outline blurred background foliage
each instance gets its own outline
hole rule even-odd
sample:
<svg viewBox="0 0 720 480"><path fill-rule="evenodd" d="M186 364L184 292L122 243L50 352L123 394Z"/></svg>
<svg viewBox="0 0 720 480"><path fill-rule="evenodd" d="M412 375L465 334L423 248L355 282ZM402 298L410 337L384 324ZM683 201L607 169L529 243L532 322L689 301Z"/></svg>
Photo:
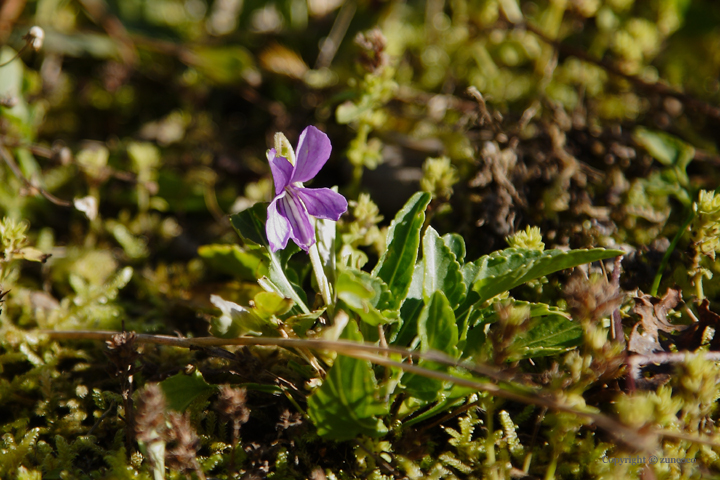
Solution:
<svg viewBox="0 0 720 480"><path fill-rule="evenodd" d="M211 311L211 292L245 305L258 291L253 273L226 275L233 251L210 245L237 243L226 216L272 198L272 181L264 153L279 130L293 142L309 123L329 133L334 152L313 186L337 186L351 201L350 212L338 227L357 264L374 261L384 248L386 222L418 188L434 194L428 217L441 233L458 232L466 239L469 259L505 246L503 238L531 224L541 227L547 247L623 246L632 252L625 261L624 288L649 290L659 263L701 188L713 191L718 184L720 105L720 4L712 0L441 0L411 1L355 0L5 0L0 6L0 64L0 98L0 214L2 218L2 291L11 290L2 313L3 363L11 364L24 354L32 366L9 366L3 375L2 424L27 394L51 401L76 393L50 390L46 379L59 374L58 365L87 371L91 354L56 348L49 342L24 336L19 328L131 329L205 335L208 327L196 312ZM27 49L25 36L35 24L46 32L42 50ZM671 258L670 271L688 269L688 238ZM29 368L34 372L21 388L13 383L13 374ZM63 424L63 434L85 431L76 417ZM688 281L681 274L666 276L665 284ZM707 284L705 295L714 300L713 285Z"/></svg>

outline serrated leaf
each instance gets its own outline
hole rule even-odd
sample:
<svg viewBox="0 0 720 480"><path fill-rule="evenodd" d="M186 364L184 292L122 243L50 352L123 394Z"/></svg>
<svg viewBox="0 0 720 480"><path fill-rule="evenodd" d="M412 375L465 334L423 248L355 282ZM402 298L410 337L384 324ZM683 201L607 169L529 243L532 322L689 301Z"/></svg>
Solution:
<svg viewBox="0 0 720 480"><path fill-rule="evenodd" d="M553 306L543 303L537 303L524 301L520 300L510 299L514 308L522 308L526 310L528 318L537 318L551 316L561 316L569 320L571 319L571 315L558 307ZM475 326L479 323L487 324L497 322L498 316L496 306L497 301L484 308L480 309L478 318L482 320L474 322L471 326ZM506 303L506 300L501 301Z"/></svg>
<svg viewBox="0 0 720 480"><path fill-rule="evenodd" d="M397 320L397 312L389 310L379 310L390 304L390 293L388 287L380 279L362 271L348 268L341 271L338 276L336 283L337 296L349 309L358 314L363 321L373 326L390 323Z"/></svg>
<svg viewBox="0 0 720 480"><path fill-rule="evenodd" d="M159 383L165 395L168 408L176 411L183 412L193 401L202 396L208 396L216 390L216 387L207 383L199 371L195 369L194 373L187 375L183 373L179 373Z"/></svg>
<svg viewBox="0 0 720 480"><path fill-rule="evenodd" d="M598 248L563 251L558 249L542 251L519 248L508 248L482 257L474 262L477 270L472 289L479 295L477 301L485 301L499 294L507 291L531 280L539 278L561 270L596 261L623 255L624 251Z"/></svg>
<svg viewBox="0 0 720 480"><path fill-rule="evenodd" d="M527 332L520 334L512 344L512 350L518 354L511 356L510 361L554 355L564 352L581 344L583 335L582 327L577 323L567 318L563 315L549 314L537 319Z"/></svg>
<svg viewBox="0 0 720 480"><path fill-rule="evenodd" d="M405 298L412 279L414 267L417 259L420 242L420 232L425 219L425 210L432 196L426 192L418 192L411 197L402 209L398 213L390 226L387 239L387 247L371 275L381 278L389 288L392 294L391 302L388 308L394 310L400 306Z"/></svg>
<svg viewBox="0 0 720 480"><path fill-rule="evenodd" d="M387 428L378 416L387 415L390 406L385 402L376 398L377 384L370 362L339 355L328 373L324 382L308 399L308 412L320 435L324 438L339 441L354 439L360 435L379 437L387 433ZM344 331L342 337L347 340L359 341L363 340L356 324L351 320Z"/></svg>
<svg viewBox="0 0 720 480"><path fill-rule="evenodd" d="M210 245L205 245L198 248L198 253L205 261L209 266L215 270L232 275L236 278L247 281L255 281L259 278L268 274L267 269L267 262L264 262L265 258L259 248L251 249L243 249L239 245L221 244L214 244Z"/></svg>
<svg viewBox="0 0 720 480"><path fill-rule="evenodd" d="M462 236L458 234L454 233L449 233L442 236L443 242L448 246L455 256L456 260L461 264L464 262L466 253L466 248L464 240Z"/></svg>
<svg viewBox="0 0 720 480"><path fill-rule="evenodd" d="M255 204L254 206L230 217L232 225L243 240L263 247L262 253L265 258L269 283L260 282L264 289L270 284L274 290L286 297L293 300L303 313L311 313L303 298L302 289L289 280L285 273L285 267L289 258L300 249L295 244L288 244L286 249L276 252L270 250L265 231L265 220L267 216L267 204Z"/></svg>
<svg viewBox="0 0 720 480"><path fill-rule="evenodd" d="M511 355L509 360L514 361L522 359L546 356L561 353L572 347L577 346L582 340L582 329L579 324L572 321L570 314L557 307L542 303L535 303L511 299L513 308L524 308L531 323L529 329L525 332L517 335L509 349L517 354ZM498 319L498 313L495 301L491 305L475 310L469 323L471 328L467 336L467 343L462 345L464 358L475 355L486 339L484 332L486 325L495 323Z"/></svg>
<svg viewBox="0 0 720 480"><path fill-rule="evenodd" d="M433 228L429 226L423 238L423 263L424 267L423 282L423 297L426 301L437 291L443 291L452 308L457 307L465 298L467 288L464 282L460 264L456 260L456 256L444 242Z"/></svg>

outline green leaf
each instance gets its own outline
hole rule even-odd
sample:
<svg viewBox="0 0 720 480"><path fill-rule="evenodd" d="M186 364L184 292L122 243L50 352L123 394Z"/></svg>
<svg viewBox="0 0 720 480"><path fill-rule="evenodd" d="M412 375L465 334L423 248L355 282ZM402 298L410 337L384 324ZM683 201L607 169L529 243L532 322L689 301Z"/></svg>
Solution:
<svg viewBox="0 0 720 480"><path fill-rule="evenodd" d="M583 335L582 327L577 323L567 318L563 315L549 314L533 322L534 324L527 332L520 334L512 344L512 350L519 353L515 356L511 357L510 361L554 355L564 352L581 344Z"/></svg>
<svg viewBox="0 0 720 480"><path fill-rule="evenodd" d="M0 97L14 98L18 102L11 108L1 107L2 116L12 116L19 120L22 124L26 124L29 119L29 114L26 102L22 94L22 90L24 69L24 63L18 60L14 60L0 68ZM9 47L5 46L0 49L0 63L5 63L14 58L17 52Z"/></svg>
<svg viewBox="0 0 720 480"><path fill-rule="evenodd" d="M693 146L684 142L678 138L663 132L656 132L640 127L634 131L633 138L638 144L647 150L650 155L664 165L671 168L667 169L666 172L672 172L673 179L682 186L686 188L689 184L689 179L686 172L687 167L694 157L695 151Z"/></svg>
<svg viewBox="0 0 720 480"><path fill-rule="evenodd" d="M515 338L510 350L518 353L510 357L511 361L529 358L534 358L562 353L568 349L577 346L582 340L583 331L580 325L572 321L570 314L557 307L542 303L534 303L511 299L513 307L526 309L528 317L531 322L529 329ZM467 342L459 347L464 349L462 357L466 358L476 354L486 339L484 332L486 325L494 323L498 320L497 309L495 303L474 311L470 324L471 329L467 336Z"/></svg>
<svg viewBox="0 0 720 480"><path fill-rule="evenodd" d="M439 351L455 356L457 352L456 347L458 340L458 331L453 311L448 300L442 291L435 291L429 299L422 311L418 320L418 334L422 351L434 350Z"/></svg>
<svg viewBox="0 0 720 480"><path fill-rule="evenodd" d="M464 262L466 251L465 243L463 238L461 235L454 233L449 233L442 236L443 243L448 246L455 256L456 260L461 264Z"/></svg>
<svg viewBox="0 0 720 480"><path fill-rule="evenodd" d="M321 219L317 219L316 224L316 232L318 252L322 262L324 272L330 285L334 288L336 267L335 242L336 236L337 222L331 220Z"/></svg>
<svg viewBox="0 0 720 480"><path fill-rule="evenodd" d="M640 127L633 132L633 139L641 146L655 159L664 165L669 166L677 166L684 168L693 159L695 150L692 146L684 142L678 138L663 132L656 132Z"/></svg>
<svg viewBox="0 0 720 480"><path fill-rule="evenodd" d="M324 438L339 441L354 439L361 435L380 437L387 433L387 428L378 416L386 415L389 410L389 405L375 397L377 392L377 383L369 362L339 355L323 383L308 399L308 412L320 435ZM363 341L357 326L352 320L344 330L342 338L349 340Z"/></svg>
<svg viewBox="0 0 720 480"><path fill-rule="evenodd" d="M260 282L264 289L269 286L282 295L293 300L304 313L311 313L303 298L302 289L289 280L285 273L285 269L288 258L299 250L297 246L290 243L286 249L274 253L270 250L265 231L265 220L267 216L267 204L254 204L254 206L230 217L232 225L243 240L264 247L262 254L265 258L267 269L267 277L271 282Z"/></svg>
<svg viewBox="0 0 720 480"><path fill-rule="evenodd" d="M337 296L349 309L358 314L363 321L373 326L390 323L397 320L397 312L392 310L379 310L390 303L390 292L387 286L378 278L359 270L347 268L342 270L339 274L336 283Z"/></svg>
<svg viewBox="0 0 720 480"><path fill-rule="evenodd" d="M596 261L623 255L624 251L598 248L563 251L558 249L542 251L519 248L509 248L481 257L473 263L477 269L472 288L478 295L477 301L484 301L529 281L561 270Z"/></svg>
<svg viewBox="0 0 720 480"><path fill-rule="evenodd" d="M267 217L267 204L261 203L257 203L251 207L230 217L231 224L243 240L248 240L258 245L269 247L269 243L265 231L265 220Z"/></svg>
<svg viewBox="0 0 720 480"><path fill-rule="evenodd" d="M274 316L279 316L284 314L290 310L293 304L291 299L285 298L274 292L263 291L256 294L253 300L255 305L254 309L261 318L268 319Z"/></svg>
<svg viewBox="0 0 720 480"><path fill-rule="evenodd" d="M457 356L458 330L453 311L447 299L442 291L436 291L431 296L420 314L417 325L421 351L425 352L431 350L443 352L453 356ZM415 374L404 374L403 383L408 394L426 401L434 401L445 389L445 383L439 380L429 378ZM445 368L432 362L422 360L417 364L427 368L445 370Z"/></svg>
<svg viewBox="0 0 720 480"><path fill-rule="evenodd" d="M245 48L235 45L228 46L195 47L191 55L185 57L188 63L196 68L209 79L218 84L237 84L243 80L254 82L259 75L255 67L252 54Z"/></svg>
<svg viewBox="0 0 720 480"><path fill-rule="evenodd" d="M396 335L390 335L390 342L394 345L408 347L417 335L417 321L424 305L422 288L424 268L422 263L418 263L415 267L410 287L406 297L400 309L400 314L401 324Z"/></svg>
<svg viewBox="0 0 720 480"><path fill-rule="evenodd" d="M387 248L372 273L373 275L382 279L389 288L392 294L390 309L396 309L401 305L407 294L412 278L414 267L417 259L420 240L420 232L425 219L425 210L432 196L426 192L418 192L411 197L406 204L398 213L390 226L387 239Z"/></svg>
<svg viewBox="0 0 720 480"><path fill-rule="evenodd" d="M222 338L236 338L246 335L261 335L266 329L266 321L259 317L252 311L233 302L227 301L216 295L211 295L211 301L216 307L222 311L222 316L211 318L210 325L210 333L214 336Z"/></svg>
<svg viewBox="0 0 720 480"><path fill-rule="evenodd" d="M456 260L456 256L444 242L433 228L429 226L423 238L423 263L424 267L423 290L423 297L426 301L437 291L443 291L452 308L456 307L464 300L467 288L464 282L460 264Z"/></svg>
<svg viewBox="0 0 720 480"><path fill-rule="evenodd" d="M286 318L284 322L286 326L289 326L301 338L305 338L307 330L311 328L317 320L325 311L325 308L308 314L302 314L293 316Z"/></svg>
<svg viewBox="0 0 720 480"><path fill-rule="evenodd" d="M183 373L179 373L159 383L167 400L167 405L170 409L182 412L194 401L201 396L208 396L216 390L216 387L207 383L199 371L195 370L192 374L188 375Z"/></svg>
<svg viewBox="0 0 720 480"><path fill-rule="evenodd" d="M222 244L214 244L210 245L205 245L198 248L198 253L212 269L231 275L240 280L251 281L255 281L259 278L268 274L267 267L264 256L260 249L256 248L243 248L238 245Z"/></svg>

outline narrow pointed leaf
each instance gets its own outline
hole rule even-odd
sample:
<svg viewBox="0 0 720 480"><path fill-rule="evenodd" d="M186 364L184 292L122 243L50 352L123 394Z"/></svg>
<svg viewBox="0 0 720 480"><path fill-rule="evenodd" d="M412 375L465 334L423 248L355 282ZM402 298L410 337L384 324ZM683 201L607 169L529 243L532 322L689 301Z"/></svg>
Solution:
<svg viewBox="0 0 720 480"><path fill-rule="evenodd" d="M420 242L420 232L425 219L425 210L431 198L430 194L426 192L418 192L410 198L404 207L400 210L391 224L388 234L387 243L387 249L380 259L372 274L383 280L390 290L392 294L390 309L397 309L405 298L412 279L414 267L417 259Z"/></svg>
<svg viewBox="0 0 720 480"><path fill-rule="evenodd" d="M598 248L563 251L558 249L542 251L519 248L508 248L482 257L473 263L477 269L472 288L478 295L478 301L484 301L534 279L542 277L561 270L596 261L623 255L624 251Z"/></svg>
<svg viewBox="0 0 720 480"><path fill-rule="evenodd" d="M520 308L526 308L530 326L527 331L517 335L510 347L511 352L516 352L510 356L509 360L514 361L530 358L536 358L558 354L578 345L582 342L583 331L579 324L571 320L570 314L558 308L547 304L527 302L512 299L513 307ZM495 323L498 319L497 306L494 304L475 310L467 337L467 343L460 346L463 350L463 358L473 356L484 343L485 336L484 331L487 325Z"/></svg>

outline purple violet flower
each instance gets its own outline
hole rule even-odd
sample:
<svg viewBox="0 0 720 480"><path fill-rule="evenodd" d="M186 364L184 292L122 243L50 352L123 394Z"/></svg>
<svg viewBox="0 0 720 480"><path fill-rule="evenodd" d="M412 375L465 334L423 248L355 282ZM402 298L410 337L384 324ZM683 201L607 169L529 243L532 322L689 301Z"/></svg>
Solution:
<svg viewBox="0 0 720 480"><path fill-rule="evenodd" d="M315 242L315 231L313 217L337 221L343 213L347 211L348 203L343 196L327 188L305 188L301 182L311 181L328 160L332 149L328 136L313 126L308 126L301 134L297 145L295 163L279 155L275 148L268 150L267 155L273 176L275 189L275 197L268 207L267 214L266 232L272 253L285 248L290 237L298 246L307 252Z"/></svg>

